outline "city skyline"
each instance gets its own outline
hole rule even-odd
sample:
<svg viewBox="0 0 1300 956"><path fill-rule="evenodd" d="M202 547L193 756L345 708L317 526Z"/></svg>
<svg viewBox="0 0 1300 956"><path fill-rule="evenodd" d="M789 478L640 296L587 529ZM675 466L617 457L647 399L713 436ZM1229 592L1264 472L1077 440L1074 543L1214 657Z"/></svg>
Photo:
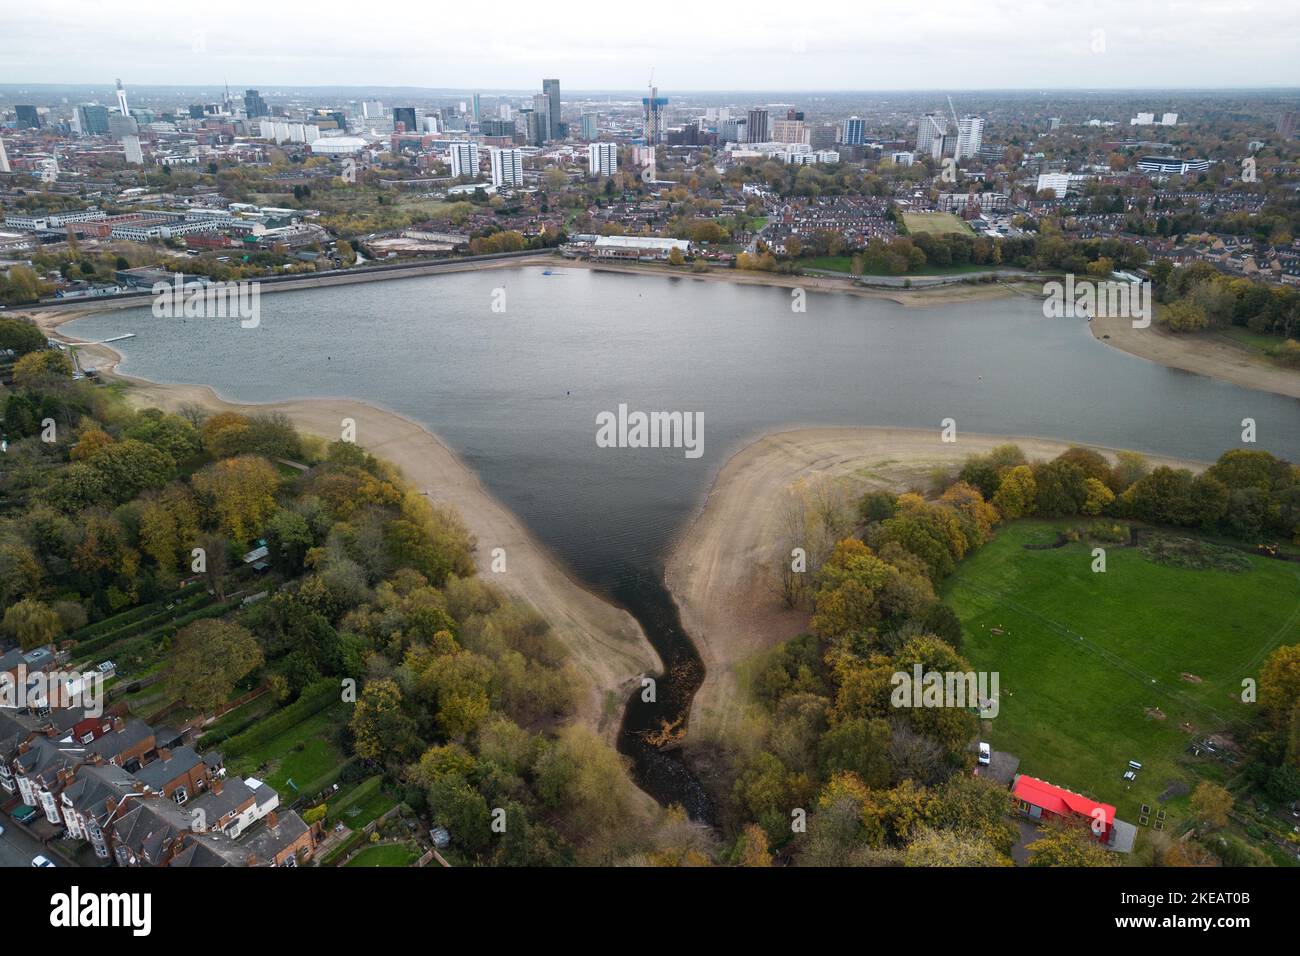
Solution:
<svg viewBox="0 0 1300 956"><path fill-rule="evenodd" d="M661 88L698 91L984 89L1113 89L1171 87L1240 89L1300 85L1300 9L1271 8L1265 17L1249 0L1220 3L1185 0L1153 10L1107 1L1086 10L1055 0L1027 8L1000 0L977 10L946 0L919 10L888 10L865 19L855 7L833 7L792 29L786 8L772 2L753 4L740 22L725 11L670 4L644 20L613 10L585 20L556 21L540 8L515 8L505 25L485 29L470 11L448 10L436 24L422 22L414 6L398 5L389 18L367 19L333 0L317 4L322 16L308 18L233 0L221 22L184 14L168 20L173 42L165 44L131 26L146 6L133 0L109 9L75 0L7 13L8 46L0 83L97 83L130 61L135 83L144 85L233 83L307 87L372 85L424 88L523 89L558 71L567 90L641 89L654 69ZM338 42L336 13L347 18L347 41ZM393 23L401 22L402 44L394 45ZM729 51L726 59L716 56L720 43ZM68 21L85 28L69 33ZM438 83L455 77L455 88Z"/></svg>

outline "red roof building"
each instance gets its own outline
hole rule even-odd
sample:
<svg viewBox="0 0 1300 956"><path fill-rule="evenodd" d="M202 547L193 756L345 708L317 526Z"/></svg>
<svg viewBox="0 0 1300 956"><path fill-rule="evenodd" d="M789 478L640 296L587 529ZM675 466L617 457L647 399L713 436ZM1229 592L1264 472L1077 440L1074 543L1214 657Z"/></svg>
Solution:
<svg viewBox="0 0 1300 956"><path fill-rule="evenodd" d="M1101 839L1108 840L1115 821L1115 807L1091 799L1030 776L1019 774L1015 779L1012 791L1022 812L1034 819L1065 818L1080 818L1091 826L1094 820L1098 821L1101 829L1094 828Z"/></svg>

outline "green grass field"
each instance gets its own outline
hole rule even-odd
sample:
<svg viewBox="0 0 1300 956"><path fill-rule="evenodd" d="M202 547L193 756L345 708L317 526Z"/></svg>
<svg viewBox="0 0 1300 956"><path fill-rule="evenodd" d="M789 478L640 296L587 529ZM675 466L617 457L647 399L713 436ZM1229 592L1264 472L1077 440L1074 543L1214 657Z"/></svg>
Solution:
<svg viewBox="0 0 1300 956"><path fill-rule="evenodd" d="M256 749L231 761L233 768L241 776L256 775L276 789L286 804L296 798L298 791L287 782L291 780L300 788L319 778L344 761L345 757L333 740L336 730L347 718L346 705L340 704L322 711L300 722Z"/></svg>
<svg viewBox="0 0 1300 956"><path fill-rule="evenodd" d="M1221 780L1227 775L1223 765L1185 755L1192 737L1219 729L1249 706L1240 702L1242 678L1256 677L1264 657L1285 639L1295 641L1300 614L1300 566L1251 556L1247 572L1196 571L1154 564L1134 548L1106 546L1107 572L1091 571L1093 543L1076 542L1051 550L1026 550L1024 544L1051 542L1066 523L1017 522L1001 529L994 540L961 565L943 589L944 599L960 616L965 632L965 655L975 669L1000 672L1000 712L985 731L994 748L1018 755L1021 771L1115 804L1121 817L1136 823L1139 803L1158 804L1161 793L1175 780L1192 788L1202 774ZM1145 764L1135 784L1121 779L1130 758ZM1186 802L1186 797L1168 802L1172 826Z"/></svg>
<svg viewBox="0 0 1300 956"><path fill-rule="evenodd" d="M407 844L382 844L364 849L345 864L346 867L408 867L418 859L420 854L416 848Z"/></svg>
<svg viewBox="0 0 1300 956"><path fill-rule="evenodd" d="M945 212L925 212L921 213L903 213L903 221L910 234L929 233L938 235L953 234L973 235L973 230L962 220L954 214Z"/></svg>

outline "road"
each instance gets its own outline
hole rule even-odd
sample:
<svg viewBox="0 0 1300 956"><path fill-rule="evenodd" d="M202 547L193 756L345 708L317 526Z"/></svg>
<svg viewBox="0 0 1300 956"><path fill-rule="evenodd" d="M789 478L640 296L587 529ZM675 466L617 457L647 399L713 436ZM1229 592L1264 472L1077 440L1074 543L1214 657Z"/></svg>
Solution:
<svg viewBox="0 0 1300 956"><path fill-rule="evenodd" d="M39 854L51 857L50 853L37 841L21 830L5 815L0 821L6 830L0 837L0 867L30 867L32 858Z"/></svg>

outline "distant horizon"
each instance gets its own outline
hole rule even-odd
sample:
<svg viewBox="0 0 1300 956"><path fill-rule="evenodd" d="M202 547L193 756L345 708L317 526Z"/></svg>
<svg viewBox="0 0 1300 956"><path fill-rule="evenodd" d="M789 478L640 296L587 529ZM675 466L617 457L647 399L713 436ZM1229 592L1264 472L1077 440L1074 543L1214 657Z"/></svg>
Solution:
<svg viewBox="0 0 1300 956"><path fill-rule="evenodd" d="M1064 0L988 0L978 5L952 0L871 8L834 0L803 12L780 0L753 0L741 10L673 0L654 5L566 10L509 0L489 12L455 5L430 15L425 7L403 0L370 11L346 0L317 0L310 12L249 0L227 0L216 18L204 7L160 11L150 0L119 0L111 6L88 0L48 0L7 10L3 82L53 83L106 82L118 76L143 86L168 85L170 77L204 75L214 84L255 75L264 86L307 88L368 85L339 78L365 76L374 87L423 90L432 75L451 82L432 89L533 90L547 76L577 90L642 90L654 75L661 89L705 92L867 90L1259 89L1300 87L1300 4L1259 7L1254 0L1177 0L1149 5L1120 0L1093 0L1083 5Z"/></svg>
<svg viewBox="0 0 1300 956"><path fill-rule="evenodd" d="M1077 94L1152 93L1202 94L1259 92L1278 93L1293 92L1300 96L1300 85L1185 86L969 87L792 88L786 87L673 88L656 84L659 95L704 96L738 94L790 94L802 96L825 95L844 96L886 94L1006 94L1065 93ZM252 89L281 92L355 92L359 94L393 92L457 96L487 95L494 96L530 96L541 90L541 77L535 87L450 87L371 84L297 84L252 82L174 83L133 83L122 77L125 89L154 92L223 90L227 85L232 92ZM114 89L117 78L97 81L23 82L0 81L0 91L79 89ZM562 97L621 95L642 96L646 88L566 88L560 76Z"/></svg>

